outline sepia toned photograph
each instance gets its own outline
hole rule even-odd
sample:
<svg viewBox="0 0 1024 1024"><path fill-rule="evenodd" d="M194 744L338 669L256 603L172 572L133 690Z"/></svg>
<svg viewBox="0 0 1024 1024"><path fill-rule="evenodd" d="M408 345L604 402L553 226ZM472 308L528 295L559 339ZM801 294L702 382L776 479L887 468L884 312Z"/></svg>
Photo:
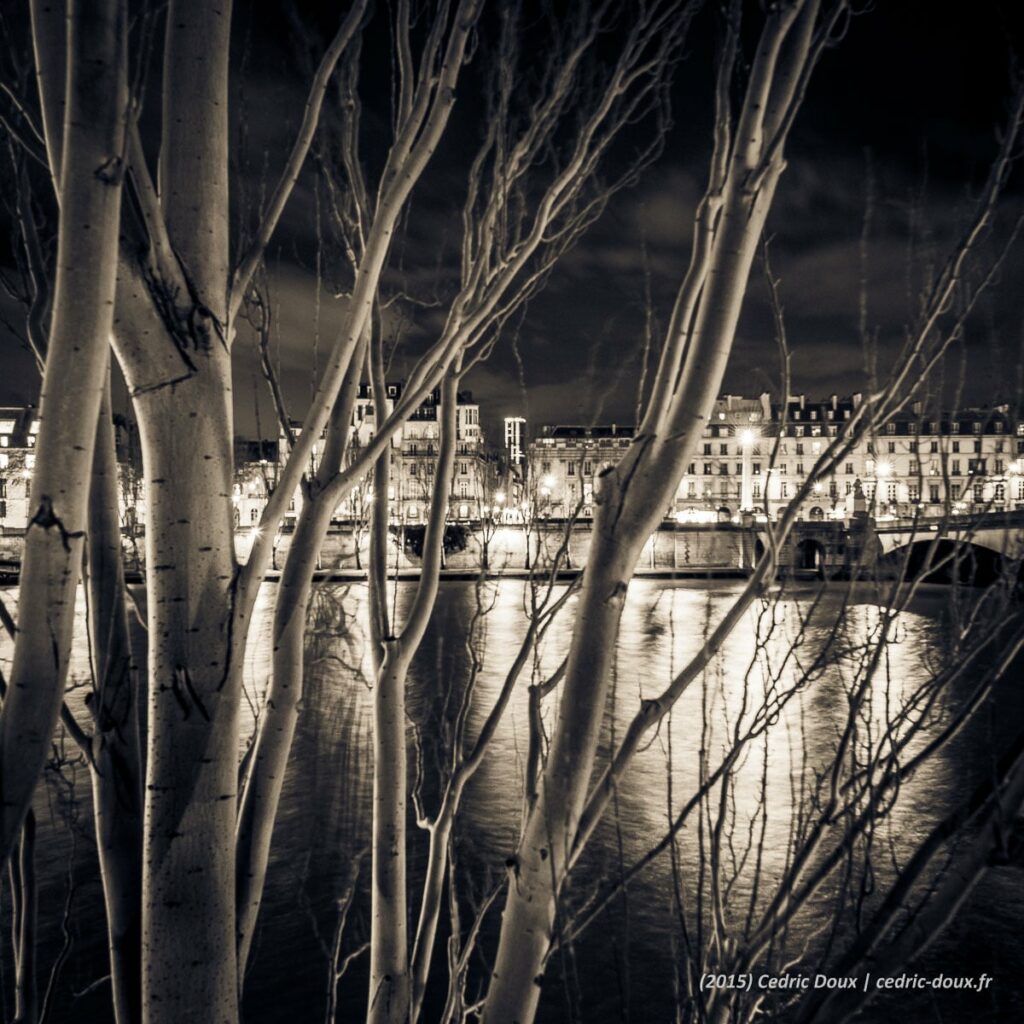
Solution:
<svg viewBox="0 0 1024 1024"><path fill-rule="evenodd" d="M1004 0L0 0L0 1024L1020 1024L1024 1015L1024 6Z"/></svg>

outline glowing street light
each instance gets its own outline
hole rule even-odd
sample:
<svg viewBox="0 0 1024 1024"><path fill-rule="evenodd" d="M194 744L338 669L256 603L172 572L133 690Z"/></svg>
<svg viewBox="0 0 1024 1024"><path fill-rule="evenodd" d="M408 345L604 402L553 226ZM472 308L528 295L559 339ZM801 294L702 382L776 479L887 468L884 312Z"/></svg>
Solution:
<svg viewBox="0 0 1024 1024"><path fill-rule="evenodd" d="M554 482L554 478L549 474L543 477L541 481L544 487L549 489L553 486Z"/></svg>
<svg viewBox="0 0 1024 1024"><path fill-rule="evenodd" d="M741 434L740 437L743 447L749 447L755 442L755 433L749 429L744 429Z"/></svg>
<svg viewBox="0 0 1024 1024"><path fill-rule="evenodd" d="M506 500L506 496L503 491L499 491L495 493L494 499L496 504L500 505L504 504Z"/></svg>
<svg viewBox="0 0 1024 1024"><path fill-rule="evenodd" d="M878 462L876 469L876 476L884 478L890 476L892 472L892 466L887 462Z"/></svg>

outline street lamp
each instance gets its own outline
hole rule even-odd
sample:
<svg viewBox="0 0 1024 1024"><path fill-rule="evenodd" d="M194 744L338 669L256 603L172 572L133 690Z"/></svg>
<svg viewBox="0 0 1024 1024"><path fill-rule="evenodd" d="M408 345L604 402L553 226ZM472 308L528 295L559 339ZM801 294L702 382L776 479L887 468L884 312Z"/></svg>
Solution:
<svg viewBox="0 0 1024 1024"><path fill-rule="evenodd" d="M755 432L749 428L743 430L740 435L742 460L741 466L742 470L741 481L741 499L740 503L741 511L752 508L753 503L752 497L751 460L752 448L756 438Z"/></svg>

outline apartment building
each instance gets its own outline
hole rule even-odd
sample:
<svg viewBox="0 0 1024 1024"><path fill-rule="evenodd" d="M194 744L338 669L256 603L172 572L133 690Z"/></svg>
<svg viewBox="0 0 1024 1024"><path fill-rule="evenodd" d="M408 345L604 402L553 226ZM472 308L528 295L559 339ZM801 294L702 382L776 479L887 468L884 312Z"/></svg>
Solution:
<svg viewBox="0 0 1024 1024"><path fill-rule="evenodd" d="M773 404L766 393L754 398L725 395L717 400L666 515L686 523L731 520L744 511L773 518L801 494L799 514L804 519L846 518L859 495L877 518L907 518L1024 508L1024 421L1014 417L1007 406L961 410L955 414L930 414L919 406L893 416L877 431L843 451L830 448L842 444L844 432L863 400L860 394L814 402L799 394ZM537 510L559 518L578 506L582 517L592 516L594 475L621 458L633 435L633 428L613 425L585 427L550 426L528 448ZM826 471L818 467L820 459L832 463Z"/></svg>
<svg viewBox="0 0 1024 1024"><path fill-rule="evenodd" d="M442 413L440 389L435 389L392 436L389 445L391 476L387 497L390 513L395 522L411 525L422 524L427 516L439 448ZM459 391L457 399L456 422L456 455L449 499L449 520L468 522L479 520L489 500L488 469L478 405L469 391ZM369 384L362 384L358 392L352 415L352 439L349 458L355 458L375 436L379 417ZM342 521L365 521L376 498L369 475L357 482L335 511L335 518ZM387 383L385 419L402 395L403 383ZM293 522L301 509L301 493L297 491L285 517ZM290 450L288 440L282 432L278 443L280 466L284 465ZM313 448L310 469L318 468L323 449L322 438ZM259 491L259 483L249 474L247 486Z"/></svg>

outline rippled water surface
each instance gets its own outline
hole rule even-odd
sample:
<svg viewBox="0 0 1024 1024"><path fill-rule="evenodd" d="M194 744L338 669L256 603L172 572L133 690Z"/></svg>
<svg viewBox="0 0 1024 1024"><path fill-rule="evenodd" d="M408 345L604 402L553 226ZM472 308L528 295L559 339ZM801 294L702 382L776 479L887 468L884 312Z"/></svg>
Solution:
<svg viewBox="0 0 1024 1024"><path fill-rule="evenodd" d="M736 909L760 905L784 870L808 782L827 764L848 715L848 688L857 677L883 612L872 588L790 589L778 602L753 607L705 674L692 684L620 784L614 803L582 861L567 902L571 914L651 850L705 774L714 770L766 701L775 707L770 722L732 767L734 783L724 809L732 840L724 846L737 875L730 897ZM322 1021L337 899L368 834L370 693L364 623L365 588L353 585L319 589L309 643L305 703L274 841L273 864L245 1005L248 1023ZM545 1021L671 1021L682 920L692 926L699 850L707 845L708 815L695 811L678 837L675 860L663 853L607 906L567 955L554 957L547 976L542 1016ZM423 806L432 811L460 697L477 664L469 734L473 737L504 678L525 631L527 584L506 579L485 588L450 581L442 586L428 635L413 667L409 700L410 731L420 751L417 776ZM701 645L708 631L735 598L741 583L633 581L627 601L601 746L607 754L644 700L657 695ZM1021 924L1024 918L1024 887L1017 867L994 869L947 934L923 959L921 970L995 974L994 991L963 1006L948 999L938 1010L925 998L874 1004L863 1020L961 1020L1024 1020ZM471 903L489 891L513 849L521 814L523 769L528 745L527 684L553 673L568 647L572 604L554 624L520 682L486 759L464 796L456 847L464 891L463 928L468 925ZM40 856L48 964L62 939L56 926L72 879L71 949L57 987L54 1020L104 1021L107 1004L103 988L74 998L104 973L99 895L87 801L69 811L68 788L51 781L39 807L47 822L73 816L80 837L71 849L64 826L46 824ZM976 783L1024 704L1009 685L998 714L973 725L908 780L877 836L873 877L880 885L940 815ZM949 591L926 587L901 615L860 721L865 743L949 655ZM264 589L248 654L246 718L249 728L270 657L269 616L274 590ZM356 960L341 984L339 1020L357 1020L365 1007L365 958ZM835 893L829 888L794 925L791 944L811 943ZM362 884L350 912L344 948L353 949L366 939L368 901ZM410 817L415 907L426 842ZM483 932L477 971L493 956L497 907ZM396 591L399 623L412 592L405 583ZM79 643L73 673L85 677L88 653ZM432 992L425 1021L434 1020L443 991ZM79 768L76 791L87 797L88 778ZM554 694L544 720L552 725Z"/></svg>

